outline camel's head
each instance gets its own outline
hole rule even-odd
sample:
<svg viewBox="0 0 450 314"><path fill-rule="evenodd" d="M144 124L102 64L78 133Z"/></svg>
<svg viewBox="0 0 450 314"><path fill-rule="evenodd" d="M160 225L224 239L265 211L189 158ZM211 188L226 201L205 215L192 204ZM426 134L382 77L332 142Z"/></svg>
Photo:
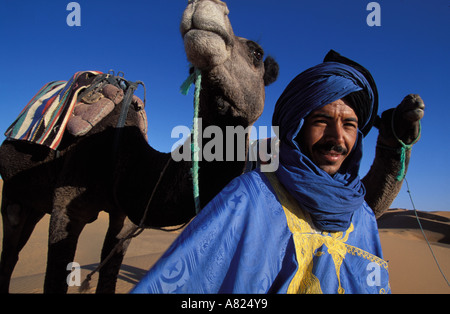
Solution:
<svg viewBox="0 0 450 314"><path fill-rule="evenodd" d="M390 147L399 147L398 138L405 144L409 145L416 141L420 138L420 120L424 117L425 107L424 102L420 96L416 94L408 94L396 108L388 109L382 113L381 118L376 118L375 125L379 130L379 144Z"/></svg>
<svg viewBox="0 0 450 314"><path fill-rule="evenodd" d="M183 39L188 60L197 68L201 70L202 76L202 88L200 112L203 119L215 124L238 125L252 125L260 116L264 108L265 94L264 87L275 81L278 75L278 65L273 58L268 57L263 61L264 53L261 47L256 43L247 39L235 36L228 17L229 10L226 4L217 0L191 0L183 14L180 28Z"/></svg>

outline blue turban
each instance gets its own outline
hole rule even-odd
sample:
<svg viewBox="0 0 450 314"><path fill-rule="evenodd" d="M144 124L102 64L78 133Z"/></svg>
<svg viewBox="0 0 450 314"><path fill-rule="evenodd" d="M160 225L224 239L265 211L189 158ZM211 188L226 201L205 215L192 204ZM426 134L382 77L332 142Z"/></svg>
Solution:
<svg viewBox="0 0 450 314"><path fill-rule="evenodd" d="M360 208L364 201L365 189L359 178L359 167L362 155L362 142L363 136L362 129L366 129L373 119L375 100L371 85L363 74L351 66L336 62L324 62L303 72L291 81L277 101L273 115L272 124L279 127L280 149L280 164L276 174L285 187L296 199L302 208L310 213L312 219L318 229L330 231L342 231L348 228L354 211ZM301 150L296 138L304 122L309 113L350 94L361 90L364 95L362 103L354 103L353 107L359 119L358 124L358 137L351 152L337 173L333 177L315 165Z"/></svg>

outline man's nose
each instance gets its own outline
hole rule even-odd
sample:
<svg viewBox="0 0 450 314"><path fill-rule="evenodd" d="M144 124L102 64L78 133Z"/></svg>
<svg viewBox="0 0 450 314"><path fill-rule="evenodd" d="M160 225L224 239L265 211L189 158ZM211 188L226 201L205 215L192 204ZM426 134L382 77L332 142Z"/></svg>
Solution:
<svg viewBox="0 0 450 314"><path fill-rule="evenodd" d="M343 126L338 123L329 123L327 127L326 132L326 136L328 140L331 140L337 144L341 144L341 146L344 142L344 130Z"/></svg>

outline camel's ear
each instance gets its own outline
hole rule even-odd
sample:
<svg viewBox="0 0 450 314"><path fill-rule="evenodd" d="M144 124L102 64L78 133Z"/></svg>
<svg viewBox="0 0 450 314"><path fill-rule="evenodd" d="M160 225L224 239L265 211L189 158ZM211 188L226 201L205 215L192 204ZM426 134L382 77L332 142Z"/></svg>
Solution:
<svg viewBox="0 0 450 314"><path fill-rule="evenodd" d="M269 56L265 59L264 64L265 71L264 76L264 83L266 87L274 82L275 82L278 76L279 70L279 66L275 59L270 56Z"/></svg>

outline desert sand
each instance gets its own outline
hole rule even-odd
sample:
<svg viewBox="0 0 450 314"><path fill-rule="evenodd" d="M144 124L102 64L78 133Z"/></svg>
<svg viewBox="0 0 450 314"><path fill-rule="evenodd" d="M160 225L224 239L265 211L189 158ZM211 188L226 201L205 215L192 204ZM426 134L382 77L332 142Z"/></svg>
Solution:
<svg viewBox="0 0 450 314"><path fill-rule="evenodd" d="M427 294L431 293L446 294L450 293L450 288L442 276L422 235L413 211L402 209L391 209L379 221L379 231L385 260L389 261L390 283L393 294ZM116 293L125 293L129 291L164 252L181 231L167 232L147 229L132 241L125 256L118 279ZM10 289L10 293L42 293L46 263L49 215L46 215L38 224L30 239L20 254L19 260L13 274ZM421 222L436 257L445 275L450 279L450 211L432 212L418 212ZM106 213L101 213L98 220L86 226L80 237L77 252L74 261L81 265L81 280L98 265L102 243L107 229L108 217ZM91 287L86 293L94 293L98 274L94 274L91 281ZM69 293L79 293L77 287L69 287ZM3 230L0 226L0 237L3 238ZM0 180L0 191L2 182Z"/></svg>

